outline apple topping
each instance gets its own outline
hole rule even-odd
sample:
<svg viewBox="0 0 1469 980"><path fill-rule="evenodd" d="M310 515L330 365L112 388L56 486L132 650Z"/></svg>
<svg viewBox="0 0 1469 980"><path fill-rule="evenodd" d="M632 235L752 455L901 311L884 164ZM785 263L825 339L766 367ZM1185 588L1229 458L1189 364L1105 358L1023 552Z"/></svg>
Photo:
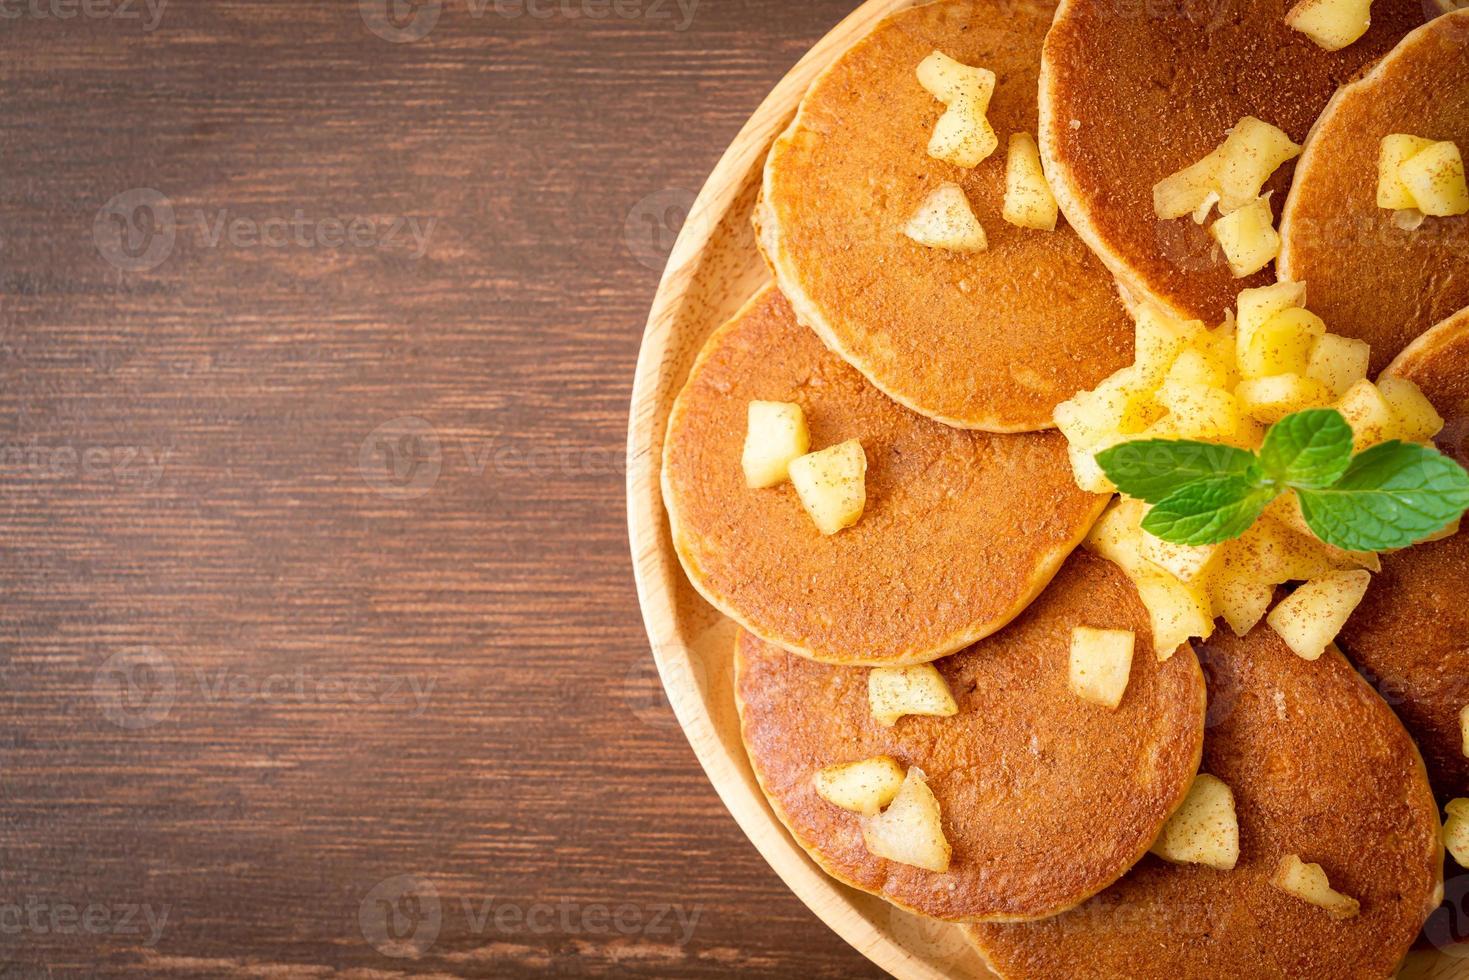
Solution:
<svg viewBox="0 0 1469 980"><path fill-rule="evenodd" d="M1362 37L1370 27L1370 9L1372 0L1300 0L1287 13L1285 21L1288 26L1310 37L1318 46L1327 51L1341 50Z"/></svg>
<svg viewBox="0 0 1469 980"><path fill-rule="evenodd" d="M965 168L973 168L993 153L998 146L998 139L986 116L996 81L994 73L982 68L964 65L938 51L933 51L917 68L918 79L925 89L947 107L933 130L928 149L929 156Z"/></svg>
<svg viewBox="0 0 1469 980"><path fill-rule="evenodd" d="M767 401L751 401L748 407L747 432L743 451L742 464L747 484L752 489L768 488L788 480L790 462L809 452L809 432L802 407L798 404Z"/></svg>
<svg viewBox="0 0 1469 980"><path fill-rule="evenodd" d="M1115 710L1121 702L1128 683L1134 650L1135 635L1132 631L1076 627L1072 631L1069 655L1068 683L1072 693L1086 701Z"/></svg>
<svg viewBox="0 0 1469 980"><path fill-rule="evenodd" d="M1171 862L1183 864L1201 864L1220 870L1231 870L1236 866L1239 856L1239 830L1233 794L1229 787L1215 776L1200 772L1195 779L1185 800L1165 825L1160 835L1151 848L1151 853Z"/></svg>
<svg viewBox="0 0 1469 980"><path fill-rule="evenodd" d="M1339 920L1355 917L1360 912L1360 905L1358 901L1331 888L1327 874L1319 864L1303 862L1299 855L1289 854L1282 858L1271 881L1273 885L1289 894L1326 910L1332 919Z"/></svg>
<svg viewBox="0 0 1469 980"><path fill-rule="evenodd" d="M1020 132L1010 135L1007 152L1006 193L1002 213L1004 220L1019 227L1050 231L1055 229L1058 218L1058 206L1043 171L1036 141L1029 133Z"/></svg>
<svg viewBox="0 0 1469 980"><path fill-rule="evenodd" d="M816 792L822 799L844 809L866 815L876 815L896 797L904 779L904 772L897 762L889 756L884 755L864 760L826 767L813 775L813 785Z"/></svg>
<svg viewBox="0 0 1469 980"><path fill-rule="evenodd" d="M1447 815L1443 826L1442 837L1444 845L1458 865L1469 869L1469 799L1457 798L1450 801L1445 808Z"/></svg>
<svg viewBox="0 0 1469 980"><path fill-rule="evenodd" d="M1262 269L1275 259L1280 249L1281 239L1275 229L1268 194L1258 198L1250 204L1218 219L1208 230L1221 249L1232 274L1237 278L1247 277Z"/></svg>
<svg viewBox="0 0 1469 980"><path fill-rule="evenodd" d="M1452 141L1436 141L1408 134L1391 134L1383 138L1379 152L1377 202L1379 207L1395 211L1394 222L1409 231L1421 224L1421 216L1447 217L1469 213L1469 185L1466 181L1464 164L1458 147Z"/></svg>
<svg viewBox="0 0 1469 980"><path fill-rule="evenodd" d="M1335 573L1306 583L1277 605L1269 614L1267 621L1299 657L1313 661L1319 658L1333 641L1364 596L1371 581L1371 573L1364 570L1350 570Z"/></svg>
<svg viewBox="0 0 1469 980"><path fill-rule="evenodd" d="M957 714L958 707L945 680L932 663L906 667L884 667L871 669L868 676L868 696L870 709L875 719L884 726L891 727L904 715L947 717Z"/></svg>
<svg viewBox="0 0 1469 980"><path fill-rule="evenodd" d="M987 237L962 188L952 182L942 184L926 197L904 229L905 236L921 245L959 252L979 252L988 248Z"/></svg>
<svg viewBox="0 0 1469 980"><path fill-rule="evenodd" d="M909 769L899 791L887 809L880 814L860 817L863 839L868 851L877 857L939 873L948 871L953 849L943 834L940 805L926 782L923 770L915 766Z"/></svg>
<svg viewBox="0 0 1469 980"><path fill-rule="evenodd" d="M1324 384L1338 398L1342 396L1355 384L1366 379L1370 360L1370 345L1363 341L1330 334L1318 338L1309 356L1306 372L1307 376Z"/></svg>
<svg viewBox="0 0 1469 980"><path fill-rule="evenodd" d="M1155 213L1160 220L1168 220L1192 214L1196 222L1202 224L1209 212L1212 198L1217 201L1221 215L1228 215L1252 204L1260 197L1264 184L1280 165L1298 156L1302 149L1281 130L1254 117L1241 118L1222 145L1201 160L1158 182L1153 188Z"/></svg>
<svg viewBox="0 0 1469 980"><path fill-rule="evenodd" d="M790 479L804 508L823 535L832 535L855 524L864 513L866 500L865 479L867 460L861 444L856 440L850 440L821 451L801 456L789 464Z"/></svg>

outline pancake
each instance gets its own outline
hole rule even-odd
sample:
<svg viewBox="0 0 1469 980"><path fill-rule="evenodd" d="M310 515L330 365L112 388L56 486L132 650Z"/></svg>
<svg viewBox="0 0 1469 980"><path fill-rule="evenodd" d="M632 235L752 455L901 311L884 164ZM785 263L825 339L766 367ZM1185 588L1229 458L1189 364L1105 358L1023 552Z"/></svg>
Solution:
<svg viewBox="0 0 1469 980"><path fill-rule="evenodd" d="M1214 151L1240 119L1250 114L1280 128L1299 144L1336 89L1426 20L1421 0L1375 0L1369 31L1342 51L1328 53L1282 20L1294 0L1063 0L1045 47L1040 90L1040 146L1052 187L1067 219L1130 291L1184 317L1220 323L1240 290L1273 282L1269 268L1247 278L1234 279L1208 232L1187 217L1159 222L1153 208L1152 185ZM1290 181L1291 164L1286 164L1266 184L1277 216Z"/></svg>
<svg viewBox="0 0 1469 980"><path fill-rule="evenodd" d="M1243 640L1223 629L1200 650L1212 705L1201 771L1220 777L1233 790L1240 829L1240 859L1233 871L1167 863L1149 854L1115 886L1071 912L1041 923L972 926L969 934L996 972L1007 980L1067 978L1291 978L1295 980L1390 977L1442 894L1442 858L1437 810L1417 750L1394 714L1334 649L1313 663L1295 656L1272 629L1262 624ZM1332 887L1361 901L1360 915L1342 921L1269 883L1282 856L1293 853L1325 868Z"/></svg>
<svg viewBox="0 0 1469 980"><path fill-rule="evenodd" d="M1098 517L1107 499L1076 488L1061 434L996 435L952 429L904 409L883 395L797 323L789 305L774 288L768 288L708 341L670 415L664 453L663 488L676 550L691 581L710 603L762 639L813 659L846 664L914 664L951 653L1004 626L1039 593ZM789 483L768 489L748 490L740 467L749 401L759 399L800 403L809 422L812 450L860 439L868 460L866 512L856 525L827 538L819 533Z"/></svg>
<svg viewBox="0 0 1469 980"><path fill-rule="evenodd" d="M1378 372L1420 334L1469 303L1469 216L1430 218L1413 232L1395 226L1392 212L1376 206L1377 164L1382 137L1399 132L1454 142L1469 154L1469 9L1441 17L1413 33L1363 79L1341 90L1323 113L1298 164L1297 178L1283 212L1280 275L1308 284L1311 309L1325 319L1333 333L1368 341L1372 348L1371 371Z"/></svg>
<svg viewBox="0 0 1469 980"><path fill-rule="evenodd" d="M1008 135L1036 130L1035 94L1040 50L1054 7L1054 0L947 0L894 14L829 68L809 90L794 121L769 154L756 224L762 252L801 320L888 395L911 409L954 426L1002 432L1050 429L1055 405L1131 363L1133 327L1105 270L1064 222L1053 232L1021 229L1002 220ZM971 171L928 157L927 144L944 107L918 83L915 68L935 49L999 75L988 117L1000 140L1000 148ZM944 181L961 184L988 236L989 250L969 255L925 247L906 238L902 230L927 195Z"/></svg>
<svg viewBox="0 0 1469 980"><path fill-rule="evenodd" d="M1382 570L1342 633L1341 641L1349 657L1395 708L1424 753L1433 786L1443 799L1469 795L1469 759L1465 758L1458 712L1469 703L1469 584L1469 530L1455 536L1382 556ZM1422 389L1448 423L1437 441L1439 450L1469 465L1469 312L1468 308L1420 337L1391 365L1387 373L1413 380Z"/></svg>
<svg viewBox="0 0 1469 980"><path fill-rule="evenodd" d="M795 839L835 878L908 909L946 920L1035 918L1070 908L1113 882L1142 855L1186 794L1198 764L1204 731L1204 682L1195 657L1187 646L1163 664L1150 654L1149 618L1128 578L1108 561L1078 550L1048 589L1010 628L936 664L960 707L952 718L906 716L889 730L873 720L867 702L867 672L810 663L743 634L736 647L735 685L745 743L762 789ZM953 849L950 870L940 874L874 857L865 848L856 816L819 798L810 781L819 768L888 753L905 767L921 766L941 807L944 832ZM1129 684L1116 712L1082 701L1067 689L1068 649L1073 626L1131 629L1138 635Z"/></svg>

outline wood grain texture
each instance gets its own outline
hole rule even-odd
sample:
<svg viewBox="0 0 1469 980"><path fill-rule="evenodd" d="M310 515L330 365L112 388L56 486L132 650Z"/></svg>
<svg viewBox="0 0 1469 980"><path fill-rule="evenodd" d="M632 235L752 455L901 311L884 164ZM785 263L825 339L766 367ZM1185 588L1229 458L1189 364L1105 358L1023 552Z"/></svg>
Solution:
<svg viewBox="0 0 1469 980"><path fill-rule="evenodd" d="M622 485L627 406L643 322L672 234L714 162L768 89L852 5L849 0L701 0L685 30L677 3L444 3L426 36L397 44L375 34L357 2L305 5L246 0L167 4L153 29L141 0L107 18L46 2L0 24L0 846L0 976L725 976L877 976L877 971L804 909L745 840L705 779L660 693L630 576Z"/></svg>

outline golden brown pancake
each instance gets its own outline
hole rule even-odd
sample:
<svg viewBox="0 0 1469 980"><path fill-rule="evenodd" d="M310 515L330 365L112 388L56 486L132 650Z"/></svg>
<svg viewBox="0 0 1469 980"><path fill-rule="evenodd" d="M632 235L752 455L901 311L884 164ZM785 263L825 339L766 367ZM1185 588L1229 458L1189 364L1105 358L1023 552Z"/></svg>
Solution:
<svg viewBox="0 0 1469 980"><path fill-rule="evenodd" d="M1282 20L1294 0L1063 0L1046 43L1040 89L1040 144L1049 179L1068 221L1131 292L1184 316L1220 323L1241 289L1264 285L1274 279L1269 269L1235 280L1207 231L1187 217L1160 222L1153 209L1153 184L1216 150L1240 119L1250 114L1280 128L1299 144L1337 88L1426 19L1421 0L1377 0L1372 5L1370 30L1355 43L1336 53L1328 53ZM1291 177L1288 163L1267 184L1277 216Z"/></svg>
<svg viewBox="0 0 1469 980"><path fill-rule="evenodd" d="M897 13L839 59L810 89L794 122L770 152L756 224L763 253L802 321L888 395L916 411L957 427L1009 432L1050 428L1053 406L1131 362L1133 328L1108 274L1064 222L1051 232L1018 228L1001 219L1009 134L1036 131L1035 94L1040 48L1054 8L1054 0L947 0ZM918 83L915 69L934 49L999 75L988 117L1000 140L1000 148L971 171L928 157L927 144L944 107ZM966 254L924 247L905 237L903 229L926 196L944 181L961 184L989 238L988 251Z"/></svg>
<svg viewBox="0 0 1469 980"><path fill-rule="evenodd" d="M1441 797L1469 796L1469 760L1465 757L1458 713L1469 701L1469 533L1463 530L1453 537L1382 556L1382 570L1342 633L1342 644L1355 664L1394 707L1424 752L1432 784ZM1469 310L1465 310L1418 338L1390 367L1388 372L1417 383L1448 423L1436 443L1441 451L1469 465Z"/></svg>
<svg viewBox="0 0 1469 980"><path fill-rule="evenodd" d="M1441 17L1413 33L1361 80L1342 89L1326 108L1298 163L1296 179L1283 213L1280 277L1307 283L1311 309L1323 317L1335 333L1367 341L1372 347L1371 371L1378 372L1420 334L1469 303L1469 216L1427 218L1417 230L1407 231L1394 224L1393 212L1376 206L1377 164L1382 137L1397 132L1454 142L1469 154L1469 13L1468 9Z"/></svg>
<svg viewBox="0 0 1469 980"><path fill-rule="evenodd" d="M1116 885L1074 911L1039 923L973 926L969 934L996 972L1007 980L1132 977L1141 980L1200 980L1224 977L1335 980L1390 976L1442 894L1438 812L1415 745L1391 711L1334 649L1314 663L1297 658L1267 624L1242 640L1222 629L1200 652L1209 688L1210 718L1201 770L1221 778L1233 790L1240 831L1240 858L1233 871L1167 863L1149 854ZM1340 921L1269 883L1282 856L1292 853L1324 867L1332 887L1361 901L1360 916Z"/></svg>
<svg viewBox="0 0 1469 980"><path fill-rule="evenodd" d="M1059 432L1001 435L955 430L918 415L892 402L797 323L787 301L771 286L708 341L670 415L664 453L663 488L676 550L693 584L712 604L762 639L813 659L846 664L913 664L951 653L1004 626L1039 593L1098 517L1107 498L1077 489ZM747 488L740 463L750 400L798 402L807 416L813 451L858 438L868 460L866 510L858 524L829 537L820 534L789 483L760 491Z"/></svg>
<svg viewBox="0 0 1469 980"><path fill-rule="evenodd" d="M912 910L947 920L1030 919L1068 909L1111 883L1141 856L1186 794L1200 758L1204 719L1204 682L1195 657L1187 646L1163 664L1150 654L1149 618L1128 578L1108 561L1078 550L1042 596L1007 629L937 664L960 708L952 718L906 716L889 730L869 714L866 671L826 666L795 658L742 633L736 649L736 690L746 747L762 788L794 838L835 878ZM944 832L953 850L949 871L939 874L875 857L864 846L857 816L817 797L810 779L822 767L883 755L922 769L941 807ZM1069 637L1076 626L1134 630L1137 651L1123 700L1115 712L1078 699L1067 687Z"/></svg>

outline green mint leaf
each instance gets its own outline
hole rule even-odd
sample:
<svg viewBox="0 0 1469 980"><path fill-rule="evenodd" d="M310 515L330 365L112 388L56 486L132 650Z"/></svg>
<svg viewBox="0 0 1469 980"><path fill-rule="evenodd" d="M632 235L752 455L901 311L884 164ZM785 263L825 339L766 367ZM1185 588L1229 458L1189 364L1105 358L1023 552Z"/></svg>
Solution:
<svg viewBox="0 0 1469 980"><path fill-rule="evenodd" d="M1265 477L1295 488L1318 489L1332 486L1345 473L1352 461L1353 431L1341 413L1333 409L1313 409L1288 415L1272 426L1266 434L1259 456L1260 467Z"/></svg>
<svg viewBox="0 0 1469 980"><path fill-rule="evenodd" d="M1254 454L1239 448L1188 440L1140 440L1120 444L1096 454L1096 461L1110 480L1125 494L1155 505L1182 487L1200 480L1224 477L1246 477L1255 461Z"/></svg>
<svg viewBox="0 0 1469 980"><path fill-rule="evenodd" d="M1167 496L1152 508L1142 523L1142 528L1160 538L1177 544L1195 546L1215 544L1238 537L1250 528L1279 491L1260 486L1249 474L1209 478L1190 483Z"/></svg>
<svg viewBox="0 0 1469 980"><path fill-rule="evenodd" d="M1377 551L1406 547L1444 528L1469 509L1469 473L1448 457L1423 446L1392 441L1371 448L1356 456L1342 477L1328 489L1298 490L1303 516L1314 533L1327 543L1352 551Z"/></svg>

